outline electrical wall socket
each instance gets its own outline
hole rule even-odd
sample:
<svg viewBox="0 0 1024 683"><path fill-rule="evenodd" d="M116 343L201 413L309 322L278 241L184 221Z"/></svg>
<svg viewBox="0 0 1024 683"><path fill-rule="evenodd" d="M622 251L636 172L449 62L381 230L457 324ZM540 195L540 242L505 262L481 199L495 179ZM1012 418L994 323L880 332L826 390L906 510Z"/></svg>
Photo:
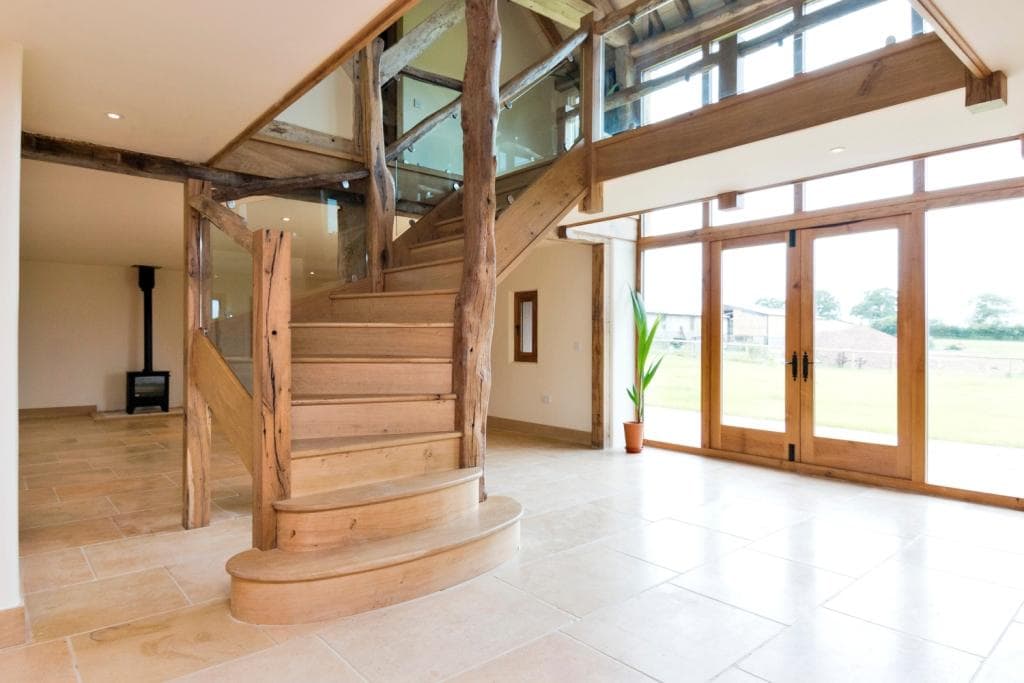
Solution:
<svg viewBox="0 0 1024 683"><path fill-rule="evenodd" d="M573 351L577 352L581 351L581 343L578 341L574 341L572 345Z"/></svg>
<svg viewBox="0 0 1024 683"><path fill-rule="evenodd" d="M541 402L544 404L551 404L551 396L547 394L545 394L541 396Z"/></svg>

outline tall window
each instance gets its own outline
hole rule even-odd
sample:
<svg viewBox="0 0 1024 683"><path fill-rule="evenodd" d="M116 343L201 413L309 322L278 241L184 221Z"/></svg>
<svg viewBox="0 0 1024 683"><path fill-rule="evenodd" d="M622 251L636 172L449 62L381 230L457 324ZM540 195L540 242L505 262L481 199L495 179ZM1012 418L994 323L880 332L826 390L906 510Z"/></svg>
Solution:
<svg viewBox="0 0 1024 683"><path fill-rule="evenodd" d="M532 291L516 292L514 296L515 315L514 324L514 361L519 362L538 362L537 344L538 340L538 299L537 290Z"/></svg>

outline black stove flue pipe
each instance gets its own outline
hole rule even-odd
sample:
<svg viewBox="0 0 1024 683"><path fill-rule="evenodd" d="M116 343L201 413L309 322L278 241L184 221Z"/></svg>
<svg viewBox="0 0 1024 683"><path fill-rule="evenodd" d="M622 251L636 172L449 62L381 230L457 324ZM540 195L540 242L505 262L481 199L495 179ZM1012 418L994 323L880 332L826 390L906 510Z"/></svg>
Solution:
<svg viewBox="0 0 1024 683"><path fill-rule="evenodd" d="M143 315L144 333L144 361L143 372L152 372L153 350L152 292L155 285L155 273L156 267L138 265L138 285L143 294L144 311Z"/></svg>

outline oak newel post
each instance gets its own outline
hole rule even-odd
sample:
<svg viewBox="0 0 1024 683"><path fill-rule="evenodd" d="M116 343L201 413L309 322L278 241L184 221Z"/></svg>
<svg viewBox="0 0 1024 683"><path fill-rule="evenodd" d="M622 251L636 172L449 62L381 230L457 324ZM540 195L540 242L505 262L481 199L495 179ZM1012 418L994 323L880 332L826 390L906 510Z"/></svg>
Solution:
<svg viewBox="0 0 1024 683"><path fill-rule="evenodd" d="M501 32L498 16L497 0L466 0L468 48L462 103L462 122L465 184L463 190L465 259L462 283L455 305L453 378L456 395L456 430L462 432L461 467L482 466L486 443L486 422L491 384L491 346L494 322L496 287L495 210L495 181L496 177L495 138L499 101L499 76ZM486 498L484 479L480 479L480 499Z"/></svg>
<svg viewBox="0 0 1024 683"><path fill-rule="evenodd" d="M253 261L253 303L252 338L253 360L252 396L253 416L253 547L268 550L276 546L276 519L273 503L290 496L291 396L290 274L291 262L291 232L276 230L260 230L253 233L252 249Z"/></svg>

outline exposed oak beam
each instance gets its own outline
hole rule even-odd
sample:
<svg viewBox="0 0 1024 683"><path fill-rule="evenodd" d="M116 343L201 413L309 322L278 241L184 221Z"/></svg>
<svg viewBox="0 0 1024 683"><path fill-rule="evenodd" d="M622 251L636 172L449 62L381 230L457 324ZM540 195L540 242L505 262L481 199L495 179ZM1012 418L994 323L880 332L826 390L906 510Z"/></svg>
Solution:
<svg viewBox="0 0 1024 683"><path fill-rule="evenodd" d="M636 0L625 7L606 15L595 22L595 32L602 34L607 34L632 24L649 13L665 5L670 4L674 0Z"/></svg>
<svg viewBox="0 0 1024 683"><path fill-rule="evenodd" d="M706 32L716 30L755 14L790 5L790 0L737 0L719 9L696 17L691 21L686 22L677 27L631 46L631 53L635 59L677 44L685 43Z"/></svg>
<svg viewBox="0 0 1024 683"><path fill-rule="evenodd" d="M574 30L578 28L583 17L594 12L594 5L583 0L510 0L513 2Z"/></svg>
<svg viewBox="0 0 1024 683"><path fill-rule="evenodd" d="M1008 103L1007 78L1004 72L996 71L984 78L976 78L967 70L966 75L966 92L965 103L967 108L973 113L979 113L1003 107Z"/></svg>
<svg viewBox="0 0 1024 683"><path fill-rule="evenodd" d="M443 34L463 20L465 13L465 0L450 0L426 19L412 29L395 44L384 52L381 58L380 76L382 84L386 84L434 43Z"/></svg>
<svg viewBox="0 0 1024 683"><path fill-rule="evenodd" d="M369 275L373 292L383 291L384 283L383 270L388 263L394 227L396 194L393 179L386 165L383 119L382 82L380 68L384 42L378 39L365 48L360 59L360 96L362 103L362 117L361 126L363 143L362 148L365 155L368 174L366 192L367 245L369 254Z"/></svg>
<svg viewBox="0 0 1024 683"><path fill-rule="evenodd" d="M218 169L188 161L88 143L22 132L22 158L57 163L84 168L168 181L183 182L189 179L208 181L219 187L233 186L260 179L256 176Z"/></svg>
<svg viewBox="0 0 1024 683"><path fill-rule="evenodd" d="M461 80L414 67L407 66L402 69L401 74L415 80L462 93L463 85Z"/></svg>
<svg viewBox="0 0 1024 683"><path fill-rule="evenodd" d="M550 49L553 49L560 45L563 39L554 21L547 17L532 11L531 16L545 38Z"/></svg>
<svg viewBox="0 0 1024 683"><path fill-rule="evenodd" d="M232 238L241 248L248 252L252 250L252 233L244 218L216 201L205 193L191 195L187 198L188 206L195 210L204 218L208 220L228 236Z"/></svg>
<svg viewBox="0 0 1024 683"><path fill-rule="evenodd" d="M932 25L936 33L976 79L985 79L993 73L978 54L939 8L934 0L910 0L912 5L917 12Z"/></svg>
<svg viewBox="0 0 1024 683"><path fill-rule="evenodd" d="M266 126L253 136L253 140L272 143L321 154L325 154L354 161L362 162L363 158L355 141L339 136L318 131L282 121L275 120Z"/></svg>

